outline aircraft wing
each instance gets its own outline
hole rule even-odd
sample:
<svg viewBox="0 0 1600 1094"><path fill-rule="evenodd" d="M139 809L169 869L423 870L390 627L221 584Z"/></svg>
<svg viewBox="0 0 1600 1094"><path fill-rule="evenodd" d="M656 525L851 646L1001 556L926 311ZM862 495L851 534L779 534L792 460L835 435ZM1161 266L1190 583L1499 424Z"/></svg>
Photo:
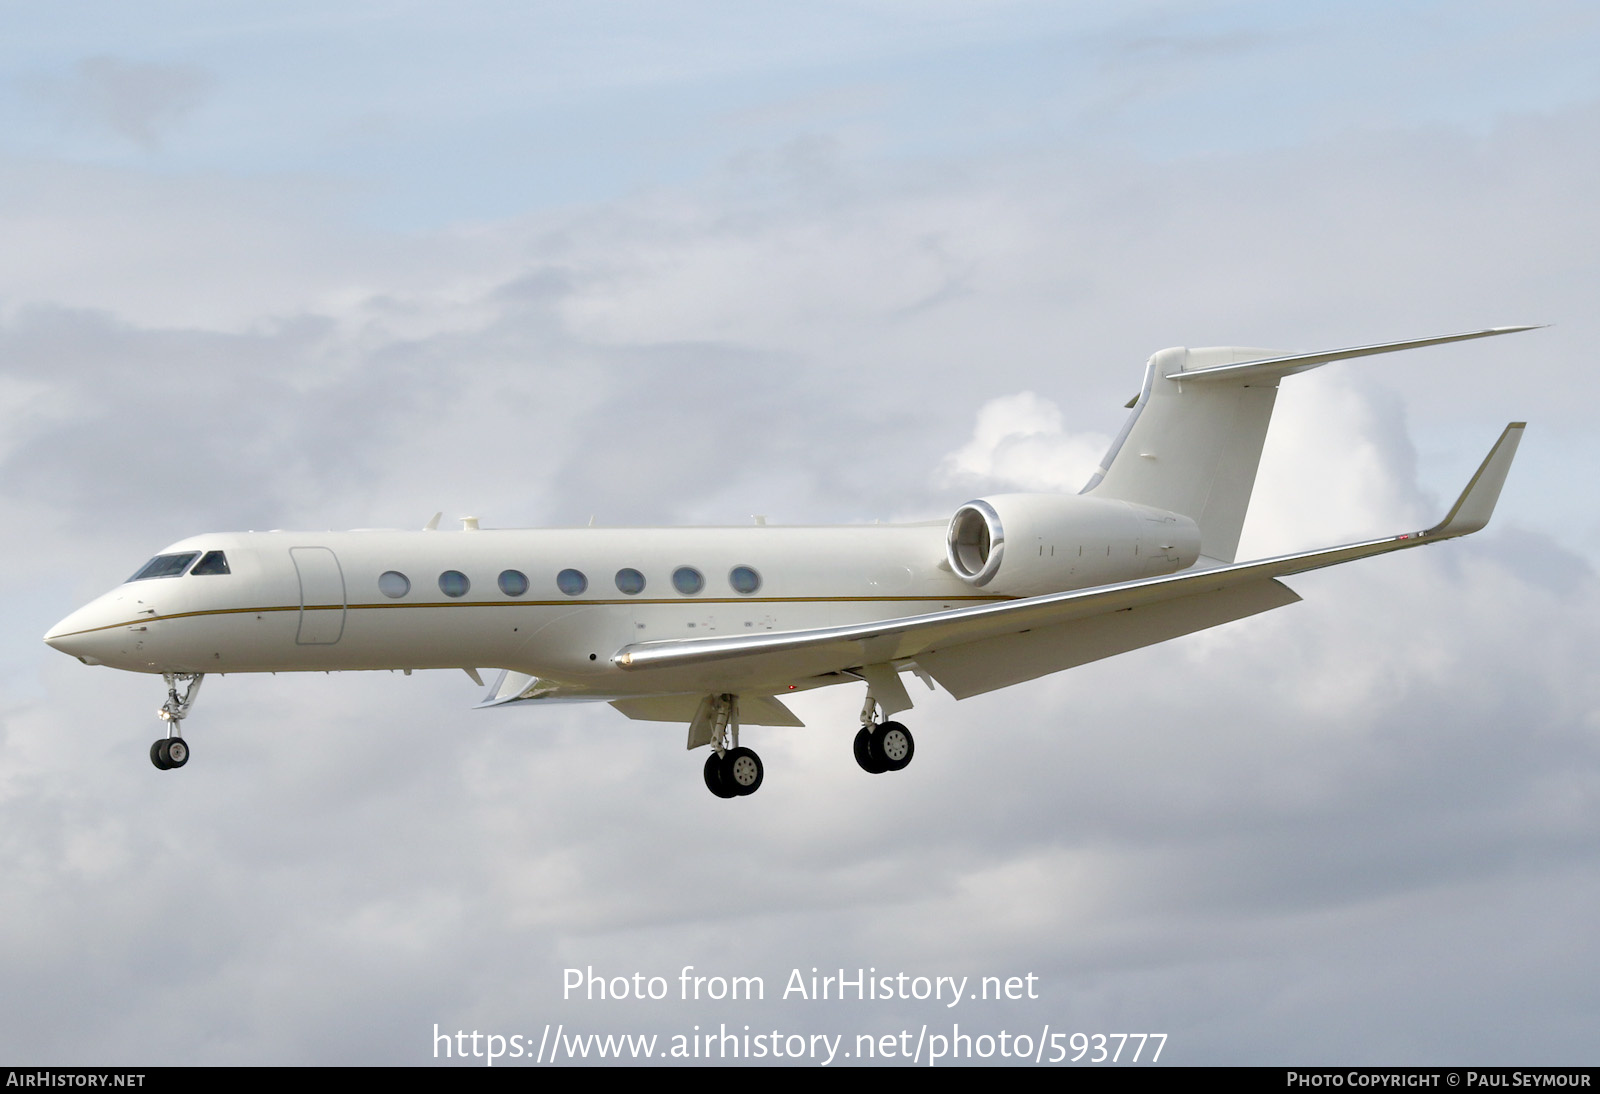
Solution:
<svg viewBox="0 0 1600 1094"><path fill-rule="evenodd" d="M1299 598L1275 579L1371 556L1428 544L1476 532L1488 524L1526 423L1509 424L1442 522L1429 529L1352 544L1102 586L869 623L796 631L647 642L625 645L611 660L623 670L667 669L685 686L732 691L747 687L771 689L775 680L803 681L813 676L913 660L960 698L1293 602Z"/></svg>

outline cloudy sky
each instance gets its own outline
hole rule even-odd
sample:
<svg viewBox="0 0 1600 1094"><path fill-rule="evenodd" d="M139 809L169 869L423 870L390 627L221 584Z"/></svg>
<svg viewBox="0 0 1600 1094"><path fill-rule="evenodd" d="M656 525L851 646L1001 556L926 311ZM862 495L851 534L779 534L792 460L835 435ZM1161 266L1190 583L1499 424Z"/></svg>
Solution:
<svg viewBox="0 0 1600 1094"><path fill-rule="evenodd" d="M1600 887L1600 592L1584 544L1600 532L1594 360L1600 268L1600 15L1590 3L951 2L194 4L7 5L0 59L0 578L0 1062L76 1064L431 1062L434 1031L690 1034L697 1027L807 1034L1161 1032L1179 1063L1596 1063ZM629 722L607 706L472 712L479 690L460 673L212 679L186 728L196 759L180 773L150 767L159 680L80 665L41 645L43 631L172 541L205 530L419 526L437 510L497 526L929 520L996 488L1076 489L1117 427L1149 353L1174 344L1319 349L1519 323L1551 324L1530 334L1337 365L1286 381L1242 553L1262 554L1417 528L1438 518L1507 420L1531 423L1494 524L1478 537L1291 580L1302 605L963 703L918 691L916 763L896 777L864 776L850 757L858 688L797 699L808 728L747 733L768 767L760 794L731 803L707 795L681 727ZM1037 999L983 1004L779 999L791 969L1037 978ZM675 998L652 1003L563 999L564 969L666 977ZM765 978L762 1002L676 1001L682 967Z"/></svg>

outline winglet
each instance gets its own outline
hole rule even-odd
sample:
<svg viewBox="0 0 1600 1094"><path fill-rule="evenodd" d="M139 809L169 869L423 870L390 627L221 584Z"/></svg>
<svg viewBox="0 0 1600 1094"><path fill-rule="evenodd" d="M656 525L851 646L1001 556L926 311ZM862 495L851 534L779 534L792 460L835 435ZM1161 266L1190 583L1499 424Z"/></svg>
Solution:
<svg viewBox="0 0 1600 1094"><path fill-rule="evenodd" d="M1424 533L1430 538L1444 538L1465 535L1481 530L1490 520L1525 427L1526 422L1513 422L1507 426L1443 521Z"/></svg>

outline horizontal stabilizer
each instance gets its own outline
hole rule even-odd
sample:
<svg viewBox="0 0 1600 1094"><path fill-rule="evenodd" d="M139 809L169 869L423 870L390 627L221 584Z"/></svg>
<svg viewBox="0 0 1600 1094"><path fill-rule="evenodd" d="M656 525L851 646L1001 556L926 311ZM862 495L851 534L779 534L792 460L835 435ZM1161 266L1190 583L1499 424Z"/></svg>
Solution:
<svg viewBox="0 0 1600 1094"><path fill-rule="evenodd" d="M1445 336L1384 343L1344 349L1282 356L1175 371L1166 374L1165 378L1172 380L1242 380L1254 377L1279 376L1297 373L1334 361L1477 339L1537 329L1537 326L1507 326Z"/></svg>

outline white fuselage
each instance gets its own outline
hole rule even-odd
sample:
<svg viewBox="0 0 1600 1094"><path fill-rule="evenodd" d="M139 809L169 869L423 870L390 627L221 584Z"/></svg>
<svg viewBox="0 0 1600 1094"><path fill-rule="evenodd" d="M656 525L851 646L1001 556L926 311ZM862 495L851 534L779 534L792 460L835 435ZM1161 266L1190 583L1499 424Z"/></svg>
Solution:
<svg viewBox="0 0 1600 1094"><path fill-rule="evenodd" d="M46 637L52 646L90 662L155 674L495 667L627 695L672 689L651 671L622 671L611 659L625 645L662 640L800 630L912 616L1010 596L963 582L945 562L946 524L934 523L835 527L588 528L520 530L211 533L175 543L165 555L224 553L228 572L132 579L67 617ZM1060 571L1059 588L1085 587L1150 573L1153 560L1139 557L1116 523L1087 522ZM644 587L632 592L623 571L636 571ZM673 580L684 567L701 576L699 589L691 576Z"/></svg>

